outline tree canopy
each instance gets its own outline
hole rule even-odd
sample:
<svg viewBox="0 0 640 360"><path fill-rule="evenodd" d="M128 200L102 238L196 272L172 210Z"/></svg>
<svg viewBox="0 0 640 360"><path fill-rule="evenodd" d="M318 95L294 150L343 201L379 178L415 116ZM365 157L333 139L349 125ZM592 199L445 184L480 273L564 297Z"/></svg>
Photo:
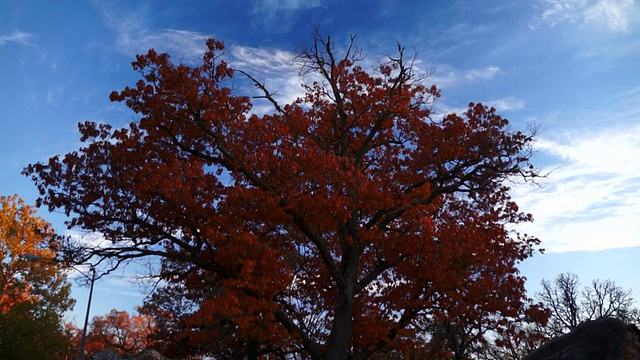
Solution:
<svg viewBox="0 0 640 360"><path fill-rule="evenodd" d="M109 349L115 351L120 354L137 354L146 349L150 349L154 347L155 343L152 337L153 333L157 331L156 324L151 316L143 314L130 315L129 312L113 309L107 314L93 317L90 326L90 330L87 335L85 347L85 351L90 354L102 350ZM77 328L76 342L80 340L81 330Z"/></svg>
<svg viewBox="0 0 640 360"><path fill-rule="evenodd" d="M361 359L387 351L416 356L438 350L428 329L458 319L494 330L506 325L506 320L524 317L531 308L515 264L532 255L538 239L515 233L512 225L532 220L509 197L509 180L537 178L538 174L530 163L532 134L509 129L508 121L483 104L470 103L465 113L434 117L430 108L441 92L414 72L413 58L406 58L403 47L370 70L364 68L353 39L341 50L319 35L295 59L303 75L300 99L283 105L264 83L243 72L274 109L270 114L252 114L253 99L240 94L232 79L236 73L222 58L223 43L210 39L200 67L172 63L169 55L150 50L146 55L138 55L132 66L142 77L134 86L111 94L111 100L123 102L140 117L123 129L89 121L79 124L83 148L27 167L24 172L34 180L40 192L39 204L65 211L70 217L66 225L100 233L111 243L98 249L71 243L74 251L116 263L150 255L163 259L159 276L168 283L183 284L189 297L199 300L186 326L193 341L219 343L252 359L269 352L281 357L292 354L314 359Z"/></svg>
<svg viewBox="0 0 640 360"><path fill-rule="evenodd" d="M18 196L0 196L0 359L53 359L58 355L62 356L70 351L70 343L64 326L63 313L73 307L74 302L70 297L70 287L63 265L48 261L28 261L28 254L50 259L55 256L55 251L59 246L59 240L49 223L35 215L35 207L26 205Z"/></svg>

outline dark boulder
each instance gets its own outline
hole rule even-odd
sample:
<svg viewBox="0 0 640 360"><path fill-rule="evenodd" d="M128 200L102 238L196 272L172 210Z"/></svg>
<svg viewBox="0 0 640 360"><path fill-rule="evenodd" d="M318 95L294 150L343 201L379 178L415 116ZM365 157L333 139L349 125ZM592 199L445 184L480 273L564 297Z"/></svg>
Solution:
<svg viewBox="0 0 640 360"><path fill-rule="evenodd" d="M166 360L168 359L155 350L151 349L147 349L142 351L132 358L132 360Z"/></svg>
<svg viewBox="0 0 640 360"><path fill-rule="evenodd" d="M634 325L626 325L621 320L613 318L603 318L583 323L568 334L552 339L523 359L524 360L640 360L640 330Z"/></svg>
<svg viewBox="0 0 640 360"><path fill-rule="evenodd" d="M128 359L135 360L169 360L154 349L147 349L142 351L134 356L129 355L131 354L120 355L116 352L112 350L108 349L96 352L92 357L91 355L91 360L124 360Z"/></svg>
<svg viewBox="0 0 640 360"><path fill-rule="evenodd" d="M95 353L91 356L91 360L122 360L122 357L116 352L110 349L104 349L106 350L101 350Z"/></svg>

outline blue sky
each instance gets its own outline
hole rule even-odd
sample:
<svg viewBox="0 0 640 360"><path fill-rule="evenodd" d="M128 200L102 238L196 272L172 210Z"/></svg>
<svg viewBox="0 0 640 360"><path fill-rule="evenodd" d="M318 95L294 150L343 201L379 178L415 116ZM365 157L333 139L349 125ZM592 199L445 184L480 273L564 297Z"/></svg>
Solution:
<svg viewBox="0 0 640 360"><path fill-rule="evenodd" d="M564 271L575 271L585 284L594 278L611 278L640 297L640 284L630 276L640 270L640 110L640 1L632 0L391 1L285 0L247 1L55 1L3 0L0 7L0 195L18 194L31 204L38 197L34 185L19 173L25 165L78 148L77 122L90 120L122 126L135 118L123 105L108 102L108 93L134 83L138 77L129 66L135 55L154 48L186 63L198 62L207 36L225 41L227 58L235 67L248 71L278 93L282 102L293 99L301 92L291 60L299 46L308 43L313 22L339 46L346 44L349 34L357 34L357 43L372 61L394 51L397 41L418 55L417 70L432 75L425 80L441 88L443 96L435 106L440 113L457 111L473 100L492 105L519 130L536 123L542 129L536 143L535 164L549 174L539 187L518 184L512 192L523 210L534 214L535 222L517 229L540 237L548 254L537 256L521 265L532 293L542 278L549 279ZM112 276L97 283L92 314L103 314L114 308L129 310L144 298L128 276ZM87 291L76 286L73 295L79 299L73 317L82 322ZM54 224L60 233L68 233L62 224L64 217L41 210L40 215Z"/></svg>

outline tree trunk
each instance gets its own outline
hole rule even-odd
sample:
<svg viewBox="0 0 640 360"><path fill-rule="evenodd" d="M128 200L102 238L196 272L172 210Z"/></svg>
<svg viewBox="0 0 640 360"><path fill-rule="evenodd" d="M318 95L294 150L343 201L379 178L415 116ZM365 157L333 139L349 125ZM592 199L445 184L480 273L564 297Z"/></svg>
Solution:
<svg viewBox="0 0 640 360"><path fill-rule="evenodd" d="M252 337L252 338L248 339L247 344L246 342L247 350L247 360L258 360L258 346L257 341L256 339Z"/></svg>
<svg viewBox="0 0 640 360"><path fill-rule="evenodd" d="M339 305L336 311L329 338L325 359L330 360L346 360L348 356L351 332L353 315L353 295L341 292Z"/></svg>
<svg viewBox="0 0 640 360"><path fill-rule="evenodd" d="M345 282L343 288L339 289L337 308L334 317L325 357L328 360L346 360L349 354L350 344L350 340L352 329L355 291L355 284L357 283L358 273L359 247L356 238L356 233L354 223L349 223L344 228L344 235L351 230L349 238L353 239L353 243L349 244L347 240L347 236L343 236L342 259L341 264Z"/></svg>

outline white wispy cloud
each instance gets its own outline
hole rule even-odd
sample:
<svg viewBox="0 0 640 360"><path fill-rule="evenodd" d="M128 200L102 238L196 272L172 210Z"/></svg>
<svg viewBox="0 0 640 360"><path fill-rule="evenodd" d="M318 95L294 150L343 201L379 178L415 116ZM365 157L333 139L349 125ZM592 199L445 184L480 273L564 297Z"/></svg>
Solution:
<svg viewBox="0 0 640 360"><path fill-rule="evenodd" d="M230 48L229 57L230 64L233 68L245 71L267 88L272 93L275 100L281 105L291 103L304 95L303 83L309 83L315 81L322 81L314 74L308 74L302 75L298 65L294 61L296 54L279 49L259 48L235 45ZM253 112L259 114L269 113L274 111L272 104L265 100L263 101L254 101L254 105ZM258 96L263 95L259 92Z"/></svg>
<svg viewBox="0 0 640 360"><path fill-rule="evenodd" d="M426 80L426 82L435 84L440 90L454 87L458 87L482 81L489 81L498 75L502 71L500 67L496 66L490 66L467 70L460 70L447 65L441 65L436 67L435 71ZM476 99L473 101L478 101L490 107L494 107L500 113L506 111L520 110L525 107L525 101L513 97L495 99ZM444 115L452 113L461 114L468 110L468 106L452 106L445 101L447 100L440 98L435 104L433 108L433 114L438 115Z"/></svg>
<svg viewBox="0 0 640 360"><path fill-rule="evenodd" d="M233 68L245 71L267 88L277 102L281 105L293 102L294 100L303 95L304 91L301 85L302 80L296 67L293 63L294 55L293 53L277 49L258 48L243 46L232 46L230 50L230 64ZM261 101L256 98L252 112L259 114L272 113L274 110L272 104L265 100ZM257 97L262 95L261 90L255 89L254 93ZM243 76L239 74L236 76Z"/></svg>
<svg viewBox="0 0 640 360"><path fill-rule="evenodd" d="M479 102L489 107L493 107L496 109L497 113L503 115L503 112L520 110L525 107L525 103L523 100L511 97L493 100L480 100ZM443 117L448 114L454 114L462 115L469 109L468 106L451 106L447 104L446 100L438 99L432 109L432 114L437 118Z"/></svg>
<svg viewBox="0 0 640 360"><path fill-rule="evenodd" d="M499 112L504 111L510 111L523 109L525 107L525 103L523 100L511 97L506 98L502 98L500 99L487 101L485 104L488 106L493 107Z"/></svg>
<svg viewBox="0 0 640 360"><path fill-rule="evenodd" d="M105 287L107 288L102 288L102 290L106 290L110 295L118 295L137 298L144 298L146 295L134 289L129 290L125 290L124 291L122 287Z"/></svg>
<svg viewBox="0 0 640 360"><path fill-rule="evenodd" d="M612 31L627 31L629 28L632 22L637 21L638 9L638 2L635 0L600 0L591 6L587 7L584 11L584 18L586 22L605 23Z"/></svg>
<svg viewBox="0 0 640 360"><path fill-rule="evenodd" d="M32 41L35 39L35 35L27 32L19 31L14 31L7 35L0 35L0 46L1 46L7 43L15 43L23 45L33 46L34 45Z"/></svg>
<svg viewBox="0 0 640 360"><path fill-rule="evenodd" d="M111 294L120 294L125 296L138 297L144 297L145 295L141 288L136 284L136 280L131 278L133 274L131 269L125 269L128 271L123 270L113 273L103 279L100 287L102 290L106 290Z"/></svg>
<svg viewBox="0 0 640 360"><path fill-rule="evenodd" d="M71 242L80 246L90 248L104 248L110 246L111 242L106 239L102 233L96 232L88 232L74 229L72 230L66 230L65 237L69 238Z"/></svg>
<svg viewBox="0 0 640 360"><path fill-rule="evenodd" d="M244 46L233 46L230 51L233 61L234 67L241 68L246 71L256 71L261 73L270 74L287 72L288 73L298 73L294 70L293 61L295 54L290 52L278 49L273 49L259 48Z"/></svg>
<svg viewBox="0 0 640 360"><path fill-rule="evenodd" d="M486 80L491 79L497 75L501 71L500 67L496 66L490 66L478 69L474 69L467 71L464 75L465 78L470 81L481 80Z"/></svg>
<svg viewBox="0 0 640 360"><path fill-rule="evenodd" d="M437 65L433 73L428 80L436 84L439 88L443 88L462 85L472 83L478 81L484 81L492 79L498 75L501 71L501 68L497 66L489 66L466 70L458 69L448 65Z"/></svg>
<svg viewBox="0 0 640 360"><path fill-rule="evenodd" d="M152 48L159 52L166 52L171 54L174 59L188 63L196 63L200 61L205 48L205 41L210 35L195 31L166 28L156 28L149 26L145 20L148 16L143 8L124 8L113 3L104 2L95 2L96 7L102 13L105 24L112 30L115 36L115 46L117 50L127 55L132 56L136 54L145 53Z"/></svg>
<svg viewBox="0 0 640 360"><path fill-rule="evenodd" d="M638 22L638 18L640 5L636 0L545 0L544 5L544 9L540 17L541 21L552 27L562 23L577 24L589 24L608 29L617 32L625 32L629 30L631 26Z"/></svg>
<svg viewBox="0 0 640 360"><path fill-rule="evenodd" d="M297 10L311 8L321 6L322 2L321 0L263 0L259 1L254 1L253 12L265 12L279 10Z"/></svg>
<svg viewBox="0 0 640 360"><path fill-rule="evenodd" d="M520 230L539 237L543 240L543 248L557 252L587 250L593 251L619 247L640 246L640 239L637 235L640 231L640 125L623 127L567 133L563 135L541 139L536 145L541 155L553 159L546 168L552 171L540 187L520 186L514 189L514 197L524 211L532 213L535 219L534 223L523 226Z"/></svg>
<svg viewBox="0 0 640 360"><path fill-rule="evenodd" d="M174 59L179 59L189 63L197 62L201 60L205 47L205 40L211 36L197 32L173 29L165 29L154 31L145 30L139 31L130 31L120 28L118 32L117 43L118 48L123 52L127 54L146 53L150 48L154 48L159 52L166 52L171 54Z"/></svg>
<svg viewBox="0 0 640 360"><path fill-rule="evenodd" d="M300 20L298 17L301 11L323 6L323 0L258 0L253 2L253 6L251 13L254 25L263 30L274 33L283 32L288 30L294 22Z"/></svg>

